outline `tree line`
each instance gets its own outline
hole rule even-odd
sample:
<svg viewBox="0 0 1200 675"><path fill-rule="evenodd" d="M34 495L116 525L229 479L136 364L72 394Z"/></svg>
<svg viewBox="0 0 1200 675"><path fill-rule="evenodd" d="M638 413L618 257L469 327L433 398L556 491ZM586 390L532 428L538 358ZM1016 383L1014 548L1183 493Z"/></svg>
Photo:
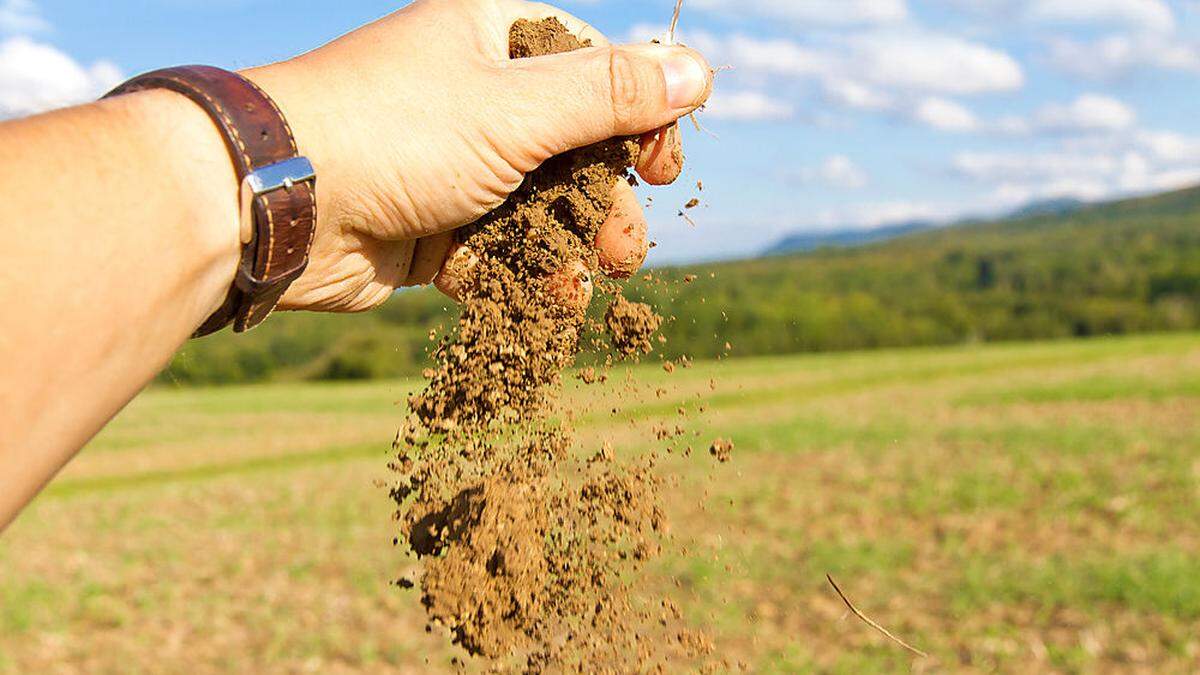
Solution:
<svg viewBox="0 0 1200 675"><path fill-rule="evenodd" d="M1200 187L1152 197L1086 207L1068 214L963 224L857 248L824 250L708 265L654 270L630 284L626 295L653 303L665 317L663 355L708 358L723 354L728 341L735 356L1076 337L1200 329ZM160 377L160 381L181 384L222 384L284 379L368 379L414 375L427 366L431 331L442 330L455 319L453 303L430 289L402 291L376 312L352 316L281 314L248 335L225 334L190 342Z"/></svg>

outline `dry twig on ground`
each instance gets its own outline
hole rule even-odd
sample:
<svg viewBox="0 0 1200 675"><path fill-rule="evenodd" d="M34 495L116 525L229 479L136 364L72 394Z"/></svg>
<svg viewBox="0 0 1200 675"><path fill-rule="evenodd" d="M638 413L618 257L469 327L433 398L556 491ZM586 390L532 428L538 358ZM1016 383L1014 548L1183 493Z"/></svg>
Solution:
<svg viewBox="0 0 1200 675"><path fill-rule="evenodd" d="M892 641L914 654L927 659L929 655L925 652L912 646L894 635L886 629L868 617L858 609L848 598L843 592L834 580L831 575L827 574L826 577L830 584L852 613L868 625L884 635Z"/></svg>

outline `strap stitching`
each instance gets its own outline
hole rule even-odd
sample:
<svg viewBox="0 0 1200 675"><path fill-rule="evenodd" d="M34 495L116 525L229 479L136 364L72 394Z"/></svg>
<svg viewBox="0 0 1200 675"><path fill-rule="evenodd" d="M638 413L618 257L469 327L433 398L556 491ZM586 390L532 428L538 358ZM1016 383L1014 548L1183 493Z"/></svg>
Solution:
<svg viewBox="0 0 1200 675"><path fill-rule="evenodd" d="M282 123L293 155L299 155L299 151L297 145L294 134L286 117L282 112L274 100L268 95L255 83L248 78L241 77L246 82L262 96L271 106Z"/></svg>
<svg viewBox="0 0 1200 675"><path fill-rule="evenodd" d="M263 274L263 278L269 278L274 255L275 234L273 213L268 195L263 195L262 197L268 220L269 234L269 239L267 251L267 263ZM307 192L308 198L311 210L312 221L306 246L306 253L311 251L311 247L315 237L316 225L316 207L315 192L310 185L304 188ZM266 313L262 315L263 320L275 309L286 292L285 288L283 293L273 300ZM246 318L247 322L251 321L253 316L262 306L257 307L252 303L247 309Z"/></svg>
<svg viewBox="0 0 1200 675"><path fill-rule="evenodd" d="M245 144L242 139L237 128L233 123L224 106L204 90L196 87L190 82L173 76L159 75L162 79L176 83L201 96L215 109L225 124L226 128L230 131L240 151L247 170L252 171L254 167Z"/></svg>
<svg viewBox="0 0 1200 675"><path fill-rule="evenodd" d="M268 95L255 83L247 78L242 78L253 88L270 104L283 125L287 140L294 156L300 154L297 145L294 134L286 117L282 112L275 101ZM269 277L270 268L272 264L274 251L274 223L269 196L263 195L264 205L267 212L269 229L271 239L268 246L268 255L264 277ZM310 187L309 191L310 213L312 218L306 250L306 254L311 251L311 246L314 239L316 226L316 209L315 192ZM262 316L263 320L277 307L287 289L272 301L266 312ZM253 306L247 310L247 322L254 320L251 315L256 313Z"/></svg>
<svg viewBox="0 0 1200 675"><path fill-rule="evenodd" d="M206 91L181 78L159 73L157 77L176 84L195 94L200 95L216 112L235 141L243 161L248 170L254 170L254 165L249 155L247 146L223 105ZM293 155L299 155L297 144L289 122L273 99L262 90L258 85L247 78L240 77L264 98L275 112L278 120L282 123L286 138ZM269 278L273 260L276 240L274 218L269 195L261 195L267 215L268 227L267 257L263 277ZM307 193L312 221L306 247L306 254L310 252L315 237L316 223L316 207L315 190L308 186ZM255 308L253 301L247 309L244 323L246 328L252 327L250 322L254 321ZM265 319L278 305L282 298L283 292L270 303L261 319Z"/></svg>

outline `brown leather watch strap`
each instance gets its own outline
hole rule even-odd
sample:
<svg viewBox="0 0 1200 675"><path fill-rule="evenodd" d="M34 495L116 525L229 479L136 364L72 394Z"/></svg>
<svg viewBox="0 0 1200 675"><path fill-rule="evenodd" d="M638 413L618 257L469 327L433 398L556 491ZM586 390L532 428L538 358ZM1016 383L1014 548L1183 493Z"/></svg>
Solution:
<svg viewBox="0 0 1200 675"><path fill-rule="evenodd" d="M113 96L159 87L181 93L200 105L212 118L221 131L231 155L242 190L242 219L252 218L251 239L244 246L233 287L221 308L199 328L196 337L214 333L233 322L235 332L242 332L260 324L271 313L292 282L306 269L316 223L315 177L308 161L300 156L292 131L279 108L256 84L235 73L208 66L184 66L155 71L134 78L106 95Z"/></svg>

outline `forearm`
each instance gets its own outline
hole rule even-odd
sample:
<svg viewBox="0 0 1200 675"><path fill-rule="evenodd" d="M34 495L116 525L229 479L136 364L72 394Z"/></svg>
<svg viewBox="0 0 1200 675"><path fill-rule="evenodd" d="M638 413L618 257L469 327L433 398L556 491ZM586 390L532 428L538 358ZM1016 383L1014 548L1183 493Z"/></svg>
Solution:
<svg viewBox="0 0 1200 675"><path fill-rule="evenodd" d="M0 125L0 284L5 302L0 305L0 467L0 528L4 527L41 486L157 373L200 323L220 304L231 282L238 255L237 187L231 162L216 129L202 110L181 96L157 90Z"/></svg>
<svg viewBox="0 0 1200 675"><path fill-rule="evenodd" d="M545 5L516 2L449 2L416 0L401 10L299 58L245 73L273 97L319 176L316 224L303 275L288 287L278 308L345 312L367 310L384 302L398 286L438 282L442 288L456 288L457 260L470 259L453 232L502 204L532 170L554 155L615 137L639 136L643 144L637 173L652 185L678 177L682 156L674 123L703 104L711 90L713 72L699 54L678 46L610 46L596 30ZM151 91L0 126L0 446L0 527L117 412L142 388L222 301L232 282L239 256L238 185L221 134L200 107L173 92ZM629 275L647 251L646 223L631 185L619 180L613 188L617 209L599 229L600 259L619 262L603 271ZM517 19L550 16L598 46L548 57L509 59L509 29Z"/></svg>

